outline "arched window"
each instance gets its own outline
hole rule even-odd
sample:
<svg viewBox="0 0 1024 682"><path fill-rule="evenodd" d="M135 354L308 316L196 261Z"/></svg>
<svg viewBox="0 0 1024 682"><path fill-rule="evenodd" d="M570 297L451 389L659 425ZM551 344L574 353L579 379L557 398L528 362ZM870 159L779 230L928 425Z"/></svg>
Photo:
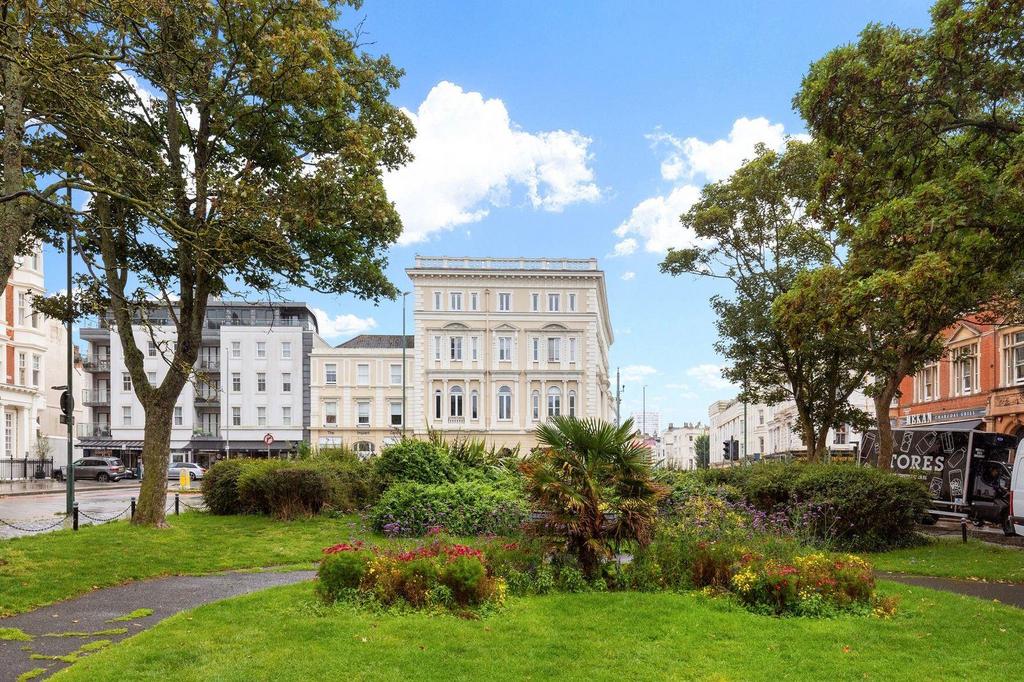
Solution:
<svg viewBox="0 0 1024 682"><path fill-rule="evenodd" d="M461 387L457 386L453 386L450 390L450 408L449 417L463 417L463 391Z"/></svg>
<svg viewBox="0 0 1024 682"><path fill-rule="evenodd" d="M442 417L442 393L440 390L436 390L434 396L434 416L435 420L440 420Z"/></svg>
<svg viewBox="0 0 1024 682"><path fill-rule="evenodd" d="M512 420L512 390L507 386L502 386L498 391L497 399L498 403L498 420Z"/></svg>
<svg viewBox="0 0 1024 682"><path fill-rule="evenodd" d="M548 390L547 401L547 414L548 418L560 416L561 411L561 395L560 391L557 387L553 387Z"/></svg>
<svg viewBox="0 0 1024 682"><path fill-rule="evenodd" d="M473 390L470 395L470 418L474 420L478 419L479 413L479 394L477 390Z"/></svg>
<svg viewBox="0 0 1024 682"><path fill-rule="evenodd" d="M568 404L568 417L576 417L576 395L575 391L569 391L567 396Z"/></svg>
<svg viewBox="0 0 1024 682"><path fill-rule="evenodd" d="M540 395L539 391L533 391L531 398L531 410L532 418L535 422L540 419Z"/></svg>

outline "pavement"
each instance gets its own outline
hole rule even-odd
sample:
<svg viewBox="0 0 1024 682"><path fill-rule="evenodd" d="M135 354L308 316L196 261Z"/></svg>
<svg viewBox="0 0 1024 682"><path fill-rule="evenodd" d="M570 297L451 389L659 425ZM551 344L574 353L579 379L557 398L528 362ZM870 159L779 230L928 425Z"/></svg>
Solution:
<svg viewBox="0 0 1024 682"><path fill-rule="evenodd" d="M921 576L881 572L876 572L876 577L915 586L940 590L983 599L990 601L996 601L1019 608L1024 608L1024 584L974 581L956 579Z"/></svg>
<svg viewBox="0 0 1024 682"><path fill-rule="evenodd" d="M995 544L1020 547L1024 547L1024 536L1007 536L1003 533L1002 529L992 525L976 526L968 521L967 526L968 537ZM961 524L958 520L950 519L941 519L932 525L917 525L917 531L930 536L954 538L960 538L962 533Z"/></svg>
<svg viewBox="0 0 1024 682"><path fill-rule="evenodd" d="M14 682L23 672L44 667L46 677L67 666L69 662L47 659L31 659L32 654L47 656L66 656L91 642L110 640L115 643L151 627L174 614L208 603L268 588L310 580L315 576L314 570L280 572L235 572L201 576L176 576L133 583L94 591L81 597L43 607L31 612L0 619L0 628L16 628L33 637L31 641L0 640L0 682ZM109 622L115 618L125 616L139 609L152 609L152 614L122 622ZM118 634L90 634L124 627L126 632Z"/></svg>
<svg viewBox="0 0 1024 682"><path fill-rule="evenodd" d="M66 501L64 487L50 492L43 491L29 495L16 495L0 496L0 539L36 534L70 527L70 520L65 519ZM106 484L76 485L76 499L79 503L80 525L91 523L96 524L129 517L131 498L139 495L139 482L112 482ZM181 495L186 504L193 507L201 506L201 498L197 495ZM178 484L169 484L169 506L173 501L173 493L178 492ZM188 507L182 504L181 510L184 514Z"/></svg>

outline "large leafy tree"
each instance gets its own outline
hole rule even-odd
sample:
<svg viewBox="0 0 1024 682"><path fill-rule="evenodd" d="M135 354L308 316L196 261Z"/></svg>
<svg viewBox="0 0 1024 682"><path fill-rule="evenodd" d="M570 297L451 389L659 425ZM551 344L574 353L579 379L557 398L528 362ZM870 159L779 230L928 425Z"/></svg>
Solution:
<svg viewBox="0 0 1024 682"><path fill-rule="evenodd" d="M822 158L816 144L791 140L782 154L759 145L756 156L726 180L704 186L700 200L680 220L694 233L698 246L671 250L661 265L662 271L674 275L689 274L726 280L734 286L734 297L716 295L711 301L720 338L715 347L729 362L723 374L742 388L743 400L773 404L792 399L798 412L798 427L811 459L824 455L828 430L844 423L863 423L864 414L850 405L849 396L862 383L864 370L855 364L859 333L856 326L820 326L805 305L800 315L779 313L775 302L789 291L801 274L810 270L842 264L841 238L837 230L823 228L817 216L827 208L816 203L816 184Z"/></svg>
<svg viewBox="0 0 1024 682"><path fill-rule="evenodd" d="M794 102L828 156L821 175L820 195L838 208L831 216L845 222L850 246L843 291L838 298L868 332L867 357L880 432L880 466L888 467L892 450L889 408L902 380L941 352L941 331L965 316L999 312L1019 287L1024 241L1024 13L1019 2L939 0L931 10L932 22L927 31L909 31L887 26L869 25L855 44L839 47L812 65ZM818 288L818 283L808 279L808 292Z"/></svg>
<svg viewBox="0 0 1024 682"><path fill-rule="evenodd" d="M209 297L241 292L266 298L289 286L376 299L396 294L383 272L383 250L399 236L402 224L382 185L382 173L408 161L407 142L414 133L409 119L387 101L401 74L385 56L375 57L361 51L356 34L341 27L347 3L330 0L253 0L249 2L184 0L170 4L150 3L113 7L101 29L107 43L121 45L124 53L104 92L115 119L91 136L78 136L69 185L91 195L88 216L80 222L76 243L90 273L80 280L84 299L110 321L121 345L135 394L144 406L146 472L135 521L142 524L164 524L165 485L173 407L197 360ZM169 319L173 342L159 344L169 369L160 384L150 385L133 325L151 329L154 319Z"/></svg>
<svg viewBox="0 0 1024 682"><path fill-rule="evenodd" d="M578 558L581 568L589 578L597 577L602 560L610 558L618 543L648 543L652 537L657 514L657 502L667 491L651 479L650 450L634 437L635 431L632 418L619 426L594 419L585 420L562 416L538 426L535 433L540 446L519 465L525 477L527 491L538 506L549 514L544 527L565 539L566 548Z"/></svg>

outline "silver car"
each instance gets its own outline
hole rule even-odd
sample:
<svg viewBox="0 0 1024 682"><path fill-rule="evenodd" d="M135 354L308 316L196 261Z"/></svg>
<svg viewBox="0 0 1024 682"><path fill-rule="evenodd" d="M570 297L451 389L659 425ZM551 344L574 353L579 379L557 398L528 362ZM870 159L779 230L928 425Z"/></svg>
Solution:
<svg viewBox="0 0 1024 682"><path fill-rule="evenodd" d="M183 470L187 471L189 476L192 481L203 478L206 470L196 463L184 462L176 462L169 465L168 472L168 480L180 480L181 473Z"/></svg>
<svg viewBox="0 0 1024 682"><path fill-rule="evenodd" d="M125 477L126 470L119 458L105 457L85 457L74 462L75 479L92 479L102 482L119 481ZM67 467L60 467L54 474L54 478L61 482L67 475Z"/></svg>

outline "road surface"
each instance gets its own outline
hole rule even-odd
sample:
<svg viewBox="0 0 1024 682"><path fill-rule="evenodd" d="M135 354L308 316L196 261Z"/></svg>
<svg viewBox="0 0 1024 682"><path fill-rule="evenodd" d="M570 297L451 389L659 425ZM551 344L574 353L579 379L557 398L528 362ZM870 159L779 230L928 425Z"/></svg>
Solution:
<svg viewBox="0 0 1024 682"><path fill-rule="evenodd" d="M54 525L61 519L66 507L66 497L63 491L43 494L0 497L0 539L34 534L64 528L63 524ZM140 483L137 481L123 481L109 484L99 489L76 490L76 499L79 503L80 524L107 522L111 517L126 518L132 496L138 498ZM173 493L177 488L177 484L169 484L168 505L173 503ZM199 496L188 496L187 503L193 506L200 506ZM186 512L188 508L181 506L182 513Z"/></svg>

